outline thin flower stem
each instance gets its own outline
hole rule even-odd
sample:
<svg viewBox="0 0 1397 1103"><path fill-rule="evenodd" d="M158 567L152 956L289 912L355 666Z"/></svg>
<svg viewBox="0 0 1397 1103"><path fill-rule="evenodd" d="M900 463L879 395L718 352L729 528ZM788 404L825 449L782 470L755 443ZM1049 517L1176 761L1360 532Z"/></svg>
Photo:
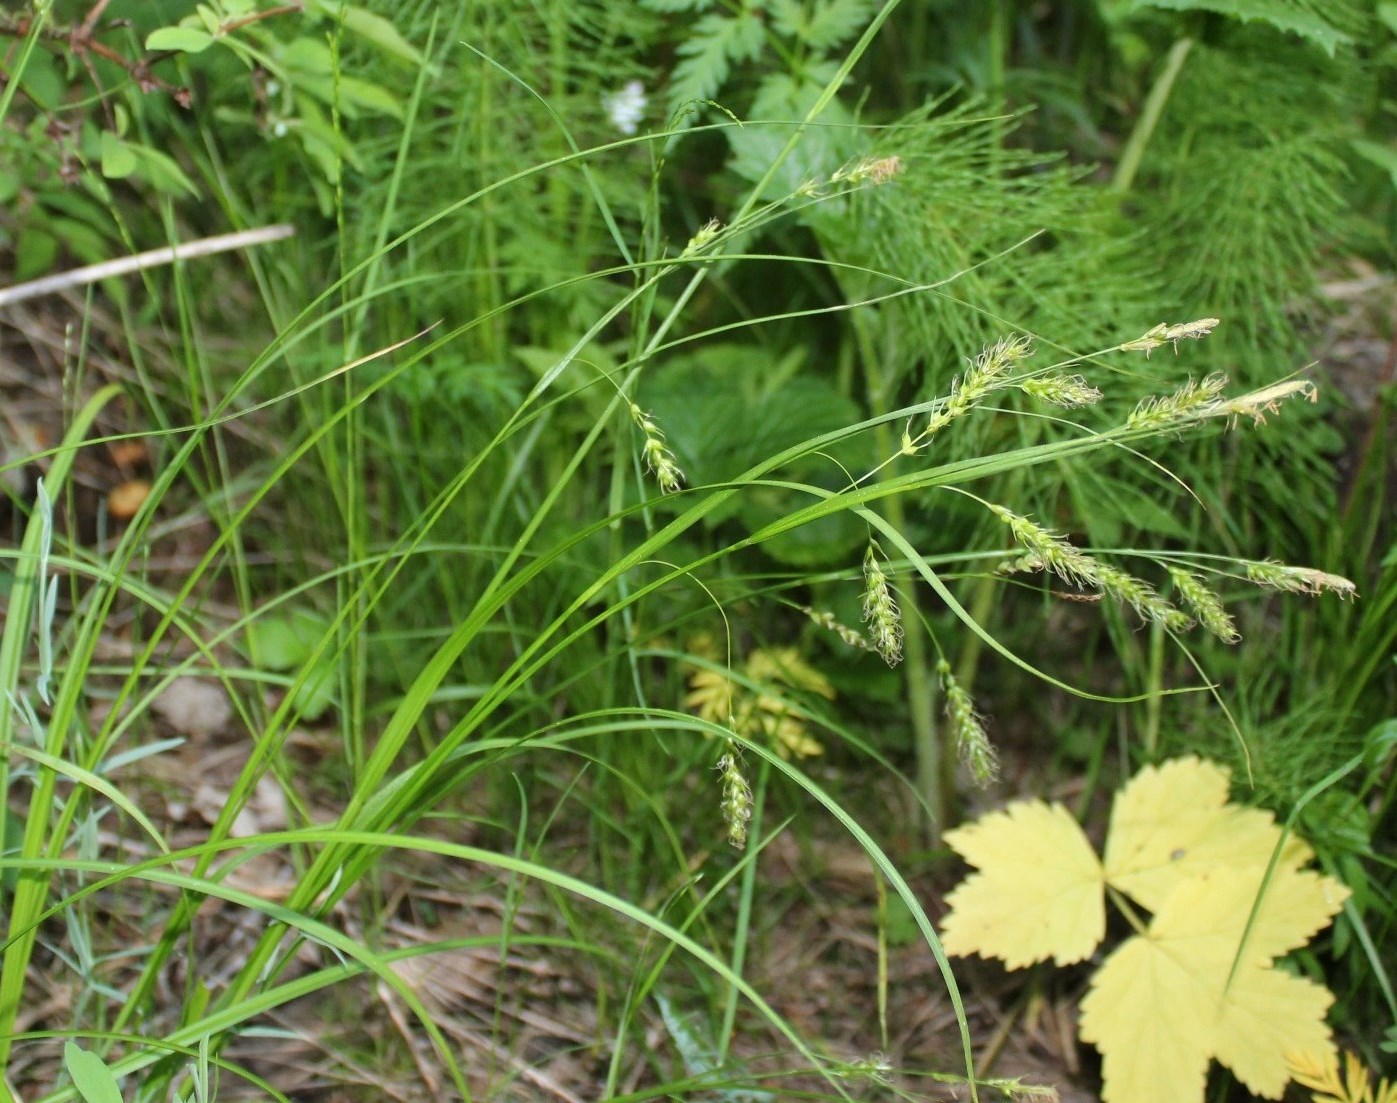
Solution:
<svg viewBox="0 0 1397 1103"><path fill-rule="evenodd" d="M1144 154L1183 66L1196 40L1186 35L1175 42L1168 55L1164 68L1153 85L1116 168L1112 184L1113 189L1122 192L1129 191Z"/></svg>
<svg viewBox="0 0 1397 1103"><path fill-rule="evenodd" d="M925 803L927 813L926 836L929 845L936 846L946 825L949 792L946 783L946 754L936 714L938 688L930 670L927 644L915 583L899 593L902 606L904 674L913 735L917 788ZM856 313L854 330L864 368L870 409L875 415L885 412L887 390L880 366L881 361L865 315ZM900 531L906 531L906 518L901 495L892 495L886 501L885 508L888 520ZM893 455L892 429L886 422L874 429L877 451ZM885 478L893 477L890 468Z"/></svg>

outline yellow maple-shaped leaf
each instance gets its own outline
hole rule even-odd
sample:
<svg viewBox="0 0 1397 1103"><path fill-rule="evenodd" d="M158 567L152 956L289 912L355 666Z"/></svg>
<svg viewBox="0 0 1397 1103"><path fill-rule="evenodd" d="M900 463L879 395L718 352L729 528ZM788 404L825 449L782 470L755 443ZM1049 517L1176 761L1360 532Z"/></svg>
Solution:
<svg viewBox="0 0 1397 1103"><path fill-rule="evenodd" d="M1228 955L1228 969L1233 959L1264 965L1307 942L1330 922L1349 895L1349 890L1336 880L1313 871L1279 865L1267 879L1264 865L1247 869L1214 868L1182 883L1156 916L1151 932L1197 947L1209 955Z"/></svg>
<svg viewBox="0 0 1397 1103"><path fill-rule="evenodd" d="M1146 934L1128 940L1099 970L1081 1007L1080 1034L1103 1053L1103 1099L1108 1103L1200 1103L1210 1058L1217 1057L1257 1095L1278 1099L1288 1079L1287 1052L1327 1052L1332 1042L1323 1018L1334 997L1325 988L1271 968L1273 957L1308 940L1341 906L1347 890L1331 879L1281 865L1272 873L1257 904L1265 869L1243 872L1217 867L1181 883L1158 911Z"/></svg>
<svg viewBox="0 0 1397 1103"><path fill-rule="evenodd" d="M1090 991L1080 1006L1079 1035L1102 1052L1103 1099L1108 1103L1198 1103L1203 1098L1212 1047L1211 1032L1200 1022L1199 985L1191 982L1184 963L1155 941L1135 936L1112 953L1093 979Z"/></svg>
<svg viewBox="0 0 1397 1103"><path fill-rule="evenodd" d="M1051 958L1060 966L1088 958L1105 934L1102 866L1079 825L1065 808L1036 801L1018 802L946 834L945 841L979 871L965 880L946 900L951 909L942 926L942 943L949 954L960 956L974 954L1001 959L1013 969Z"/></svg>
<svg viewBox="0 0 1397 1103"><path fill-rule="evenodd" d="M1265 868L1283 835L1269 812L1228 804L1229 773L1225 768L1189 755L1143 770L1116 794L1104 858L1107 882L1153 911L1159 908L1179 884L1199 874L1218 867L1242 870ZM1312 857L1305 844L1291 835L1282 846L1280 863L1297 869Z"/></svg>

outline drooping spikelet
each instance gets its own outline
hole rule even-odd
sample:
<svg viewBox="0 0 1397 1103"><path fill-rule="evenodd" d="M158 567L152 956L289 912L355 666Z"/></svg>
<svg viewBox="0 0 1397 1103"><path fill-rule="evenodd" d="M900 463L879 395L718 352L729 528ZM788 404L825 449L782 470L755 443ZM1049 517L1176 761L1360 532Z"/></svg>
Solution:
<svg viewBox="0 0 1397 1103"><path fill-rule="evenodd" d="M730 739L716 765L722 780L721 810L727 829L728 843L738 849L744 849L747 841L748 825L752 815L753 796L751 788L742 772L740 747Z"/></svg>
<svg viewBox="0 0 1397 1103"><path fill-rule="evenodd" d="M1227 643L1235 643L1241 638L1233 620L1225 610L1220 599L1195 573L1170 565L1168 572L1180 597L1201 625L1218 638Z"/></svg>
<svg viewBox="0 0 1397 1103"><path fill-rule="evenodd" d="M633 402L629 408L632 419L644 434L645 440L642 451L647 469L653 474L663 493L674 493L682 488L683 474L672 453L665 444L665 438L652 417Z"/></svg>
<svg viewBox="0 0 1397 1103"><path fill-rule="evenodd" d="M1008 525L1014 537L1040 569L1049 570L1071 585L1093 586L1098 584L1099 571L1096 561L1078 549L1064 538L1048 531L1029 519L997 504L990 504L989 509Z"/></svg>
<svg viewBox="0 0 1397 1103"><path fill-rule="evenodd" d="M890 591L887 577L878 561L874 548L871 544L864 558L863 571L865 579L864 616L875 649L890 666L895 666L902 658L903 629L899 609Z"/></svg>
<svg viewBox="0 0 1397 1103"><path fill-rule="evenodd" d="M861 633L838 620L832 612L817 610L808 606L797 606L813 623L834 633L846 644L864 651L876 651L875 646Z"/></svg>
<svg viewBox="0 0 1397 1103"><path fill-rule="evenodd" d="M949 663L943 659L938 662L937 669L946 702L945 711L960 759L977 785L986 786L994 780L998 773L998 756L989 741L983 719L975 709L969 694L963 689L955 678Z"/></svg>
<svg viewBox="0 0 1397 1103"><path fill-rule="evenodd" d="M1131 606L1143 620L1156 622L1174 631L1184 631L1193 623L1188 615L1174 606L1147 583L1110 564L1097 562L1097 584L1108 594L1120 601Z"/></svg>

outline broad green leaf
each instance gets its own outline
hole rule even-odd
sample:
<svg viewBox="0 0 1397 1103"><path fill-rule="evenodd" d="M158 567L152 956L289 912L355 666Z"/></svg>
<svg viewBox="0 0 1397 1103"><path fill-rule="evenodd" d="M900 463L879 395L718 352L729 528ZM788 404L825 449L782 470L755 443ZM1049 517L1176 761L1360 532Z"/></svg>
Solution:
<svg viewBox="0 0 1397 1103"><path fill-rule="evenodd" d="M62 101L68 85L57 59L44 51L39 51L31 55L20 77L20 87L34 101L36 106L48 111L54 111Z"/></svg>
<svg viewBox="0 0 1397 1103"><path fill-rule="evenodd" d="M782 73L764 79L746 116L747 125L726 131L734 155L732 169L749 181L760 181L823 92L824 65L809 66L811 79L799 84ZM803 133L800 143L782 163L777 175L768 185L762 198L775 200L791 195L806 182L826 180L856 153L857 131L852 114L836 98L825 107L816 125ZM815 218L826 204L814 204L805 210Z"/></svg>
<svg viewBox="0 0 1397 1103"><path fill-rule="evenodd" d="M1024 800L945 834L945 842L980 871L966 879L946 900L951 909L943 923L942 940L947 953L960 956L976 954L1002 959L1012 969L1051 958L1059 965L1085 960L1096 948L1105 934L1102 867L1084 833L1065 807Z"/></svg>
<svg viewBox="0 0 1397 1103"><path fill-rule="evenodd" d="M33 225L20 230L15 247L14 278L16 282L34 278L51 270L57 258L59 242L46 230Z"/></svg>
<svg viewBox="0 0 1397 1103"><path fill-rule="evenodd" d="M193 182L175 160L163 152L148 146L128 142L128 147L139 161L142 174L158 191L168 195L183 194L197 198L200 192Z"/></svg>
<svg viewBox="0 0 1397 1103"><path fill-rule="evenodd" d="M130 147L111 131L103 131L100 141L102 175L110 179L122 179L132 174L138 166L138 159Z"/></svg>
<svg viewBox="0 0 1397 1103"><path fill-rule="evenodd" d="M1351 143L1353 149L1362 157L1387 172L1391 178L1393 187L1397 189L1397 149L1389 144L1384 144L1362 139L1354 139Z"/></svg>
<svg viewBox="0 0 1397 1103"><path fill-rule="evenodd" d="M281 47L277 54L278 59L294 77L305 76L315 76L328 77L334 72L334 55L326 42L311 37L299 37Z"/></svg>
<svg viewBox="0 0 1397 1103"><path fill-rule="evenodd" d="M315 0L313 7L323 14L337 20L342 18L344 28L390 56L417 65L424 63L425 57L404 38L391 21L361 7L345 4L341 18L341 5L333 0Z"/></svg>
<svg viewBox="0 0 1397 1103"><path fill-rule="evenodd" d="M255 661L267 669L274 671L288 670L299 665L308 657L323 638L329 626L325 618L310 610L294 610L280 616L260 616L247 625L248 651Z"/></svg>
<svg viewBox="0 0 1397 1103"><path fill-rule="evenodd" d="M158 28L146 37L146 50L157 51L173 51L194 54L200 53L214 43L215 39L213 35L197 28L184 26Z"/></svg>
<svg viewBox="0 0 1397 1103"><path fill-rule="evenodd" d="M64 1063L76 1089L86 1103L124 1103L121 1090L113 1074L100 1057L82 1048L72 1041L67 1041L64 1048Z"/></svg>
<svg viewBox="0 0 1397 1103"><path fill-rule="evenodd" d="M334 703L334 694L336 683L336 669L334 663L327 661L320 661L310 672L305 683L299 690L294 698L293 705L302 718L312 722L321 718Z"/></svg>

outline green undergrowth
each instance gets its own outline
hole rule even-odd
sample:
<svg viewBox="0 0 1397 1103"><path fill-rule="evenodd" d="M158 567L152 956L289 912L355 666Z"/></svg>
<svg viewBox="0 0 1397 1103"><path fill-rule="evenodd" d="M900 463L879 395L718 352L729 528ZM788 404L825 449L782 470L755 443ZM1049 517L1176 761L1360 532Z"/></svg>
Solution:
<svg viewBox="0 0 1397 1103"><path fill-rule="evenodd" d="M206 6L110 4L99 53L72 54L82 14L56 4L10 34L0 118L26 205L0 219L19 276L224 230L290 221L292 241L102 284L138 385L86 390L45 455L0 458L43 468L42 494L22 501L23 543L0 550L10 584L0 660L8 806L0 1057L27 1098L68 1099L105 1068L133 1099L243 1097L272 1075L247 1045L317 999L333 1009L315 1028L345 1034L343 1082L365 1084L354 1064L470 1098L529 1097L507 985L481 998L489 1046L472 1050L405 960L429 953L547 960L583 987L582 1097L931 1096L959 1077L976 1097L1021 1091L978 1068L965 1000L936 935L926 870L944 868L939 836L966 804L1027 783L1081 775L1080 812L1140 764L1191 750L1228 762L1248 799L1289 818L1354 895L1303 968L1331 973L1335 1027L1376 1066L1392 998L1393 566L1381 403L1366 446L1336 430L1326 380L1301 370L1322 320L1311 291L1328 251L1375 252L1390 211L1372 179L1385 62L1361 57L1382 16L1365 8L1240 20L1228 5L992 5L981 15L858 2L307 5L304 12L225 0ZM817 1035L757 985L793 890L772 888L760 858L782 834L856 848L883 903L866 917L883 966L854 1050ZM193 844L147 802L193 782L160 770L196 739L158 719L162 694L187 674L219 689L237 765ZM81 543L72 464L119 402L155 457L151 497L106 546ZM893 1054L886 952L907 941L925 946L954 1025L932 1067ZM26 1018L46 972L79 990L69 1017ZM244 924L235 964L213 976L200 967L220 922ZM188 515L207 527L178 570L163 556ZM477 894L492 899L496 921L464 934L451 926ZM245 834L270 785L286 806L280 823ZM282 870L284 892L249 892L241 869ZM860 794L870 776L897 793L898 821ZM633 127L616 106L631 80L650 98ZM34 139L56 117L72 124L56 154ZM393 942L408 919L426 940Z"/></svg>

